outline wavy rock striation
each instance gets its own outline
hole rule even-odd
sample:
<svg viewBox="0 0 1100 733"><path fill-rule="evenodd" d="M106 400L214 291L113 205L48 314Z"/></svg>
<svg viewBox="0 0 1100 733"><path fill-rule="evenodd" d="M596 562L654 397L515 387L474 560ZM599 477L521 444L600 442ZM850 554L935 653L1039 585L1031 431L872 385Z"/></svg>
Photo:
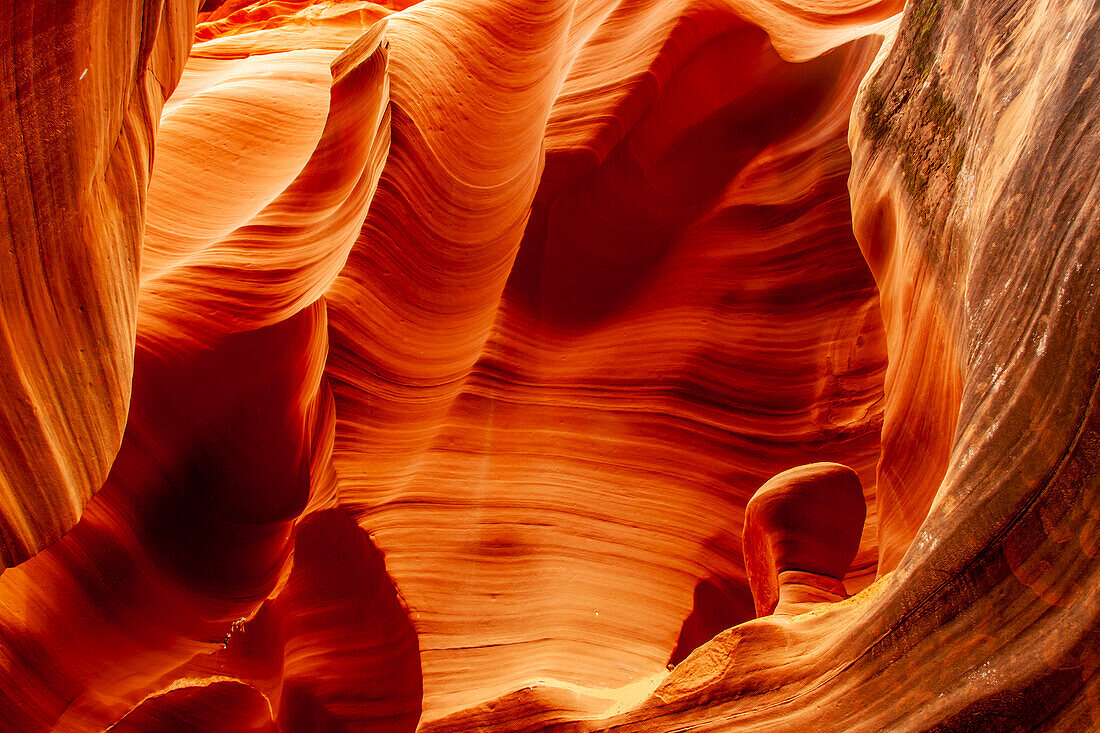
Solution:
<svg viewBox="0 0 1100 733"><path fill-rule="evenodd" d="M5 293L0 305L0 397L0 569L22 562L75 525L87 501L101 487L119 448L130 398L145 198L153 155L153 140L162 106L181 74L191 42L191 24L198 0L79 0L64 4L20 0L0 7L0 65L6 70L0 83L0 182L5 204L0 215L0 275Z"/></svg>
<svg viewBox="0 0 1100 733"><path fill-rule="evenodd" d="M364 218L389 145L387 65L382 26L349 37L340 17L306 27L315 48L301 50L276 28L258 33L256 51L216 38L196 46L160 128L157 168L150 183L131 406L123 442L109 477L73 532L0 578L0 634L5 652L0 696L10 730L100 730L138 710L124 725L142 725L142 714L202 723L179 706L229 700L254 707L259 694L276 722L391 719L395 712L345 700L347 686L362 684L397 663L364 650L362 665L325 664L338 679L327 685L310 671L338 652L329 638L340 615L360 617L366 604L380 619L357 644L406 653L398 686L414 698L400 715L417 717L420 696L415 638L375 549L356 526L326 532L300 517L308 504L319 511L331 498L332 396L323 373L328 344L324 292L340 270ZM248 623L259 624L270 638L263 664L240 663L241 686L212 686L225 675L210 658ZM338 580L304 570L335 556L348 563ZM240 155L230 177L213 161L251 142L254 155ZM328 595L320 617L300 597ZM240 178L252 182L234 192L225 188ZM300 533L303 551L290 559Z"/></svg>
<svg viewBox="0 0 1100 733"><path fill-rule="evenodd" d="M393 122L391 156L360 239L329 293L332 345L329 361L338 423L334 457L341 503L355 508L383 551L420 634L426 721L540 680L594 690L643 683L717 632L754 616L740 551L744 503L767 476L811 456L855 465L873 490L884 348L873 285L851 233L847 194L847 111L874 48L864 41L803 65L783 61L763 33L725 4L659 3L573 12L569 3L492 3L455 10L445 3L422 4L389 20ZM868 583L874 550L872 531L855 584ZM729 68L739 69L736 80L719 87L712 80ZM491 59L460 51L486 45L497 51ZM472 99L490 115L467 112ZM448 73L424 78L428 65Z"/></svg>
<svg viewBox="0 0 1100 733"><path fill-rule="evenodd" d="M1089 730L1097 721L1097 372L1100 362L1094 118L1099 13L1085 0L911 0L756 0L433 0L377 4L356 0L248 0L17 2L1 14L9 43L0 49L5 193L0 404L0 729L16 731L670 731Z"/></svg>

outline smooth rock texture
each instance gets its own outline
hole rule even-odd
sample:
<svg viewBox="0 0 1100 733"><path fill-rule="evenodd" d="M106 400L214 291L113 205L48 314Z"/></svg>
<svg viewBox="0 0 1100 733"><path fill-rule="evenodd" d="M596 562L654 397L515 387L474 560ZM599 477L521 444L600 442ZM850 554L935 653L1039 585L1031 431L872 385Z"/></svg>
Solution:
<svg viewBox="0 0 1100 733"><path fill-rule="evenodd" d="M180 76L191 42L191 28L198 0L76 0L66 3L13 0L0 7L0 182L5 201L0 213L0 279L4 292L0 312L0 570L23 561L56 540L76 523L87 501L101 487L119 448L130 398L145 199L160 111Z"/></svg>
<svg viewBox="0 0 1100 733"><path fill-rule="evenodd" d="M167 105L157 143L163 151L150 182L131 402L124 438L109 477L74 529L52 546L0 576L0 632L4 672L0 687L3 726L13 730L104 730L139 708L138 727L144 714L190 720L180 705L225 699L252 706L260 693L274 720L380 720L375 729L388 730L393 717L415 719L420 697L414 633L377 552L358 527L318 533L303 512L308 505L317 517L332 483L332 397L324 372L329 326L323 293L339 271L367 212L389 145L387 58L382 25L349 36L340 17L304 26L315 48L299 50L274 28L260 32L257 52L196 44L180 83L180 94ZM191 680L226 677L210 658L230 646L235 631L250 629L259 622L272 639L261 663L233 663L234 677L248 688L171 693ZM413 699L400 710L353 702L346 713L341 689L404 668L397 687ZM302 679L333 654L332 633L364 648L404 649L403 668L386 655L363 652L361 664L325 663L325 669L342 671L335 686ZM233 192L217 164L218 151L236 150L237 177L253 182L236 190L245 203L216 215L205 213ZM358 635L331 626L341 615L365 618L364 612L379 619ZM302 567L333 563L336 554L346 575L326 581L319 572L301 582ZM301 604L301 594L319 596L322 587L330 596L318 610ZM198 214L180 202L186 195L209 196ZM304 552L291 558L300 533Z"/></svg>
<svg viewBox="0 0 1100 733"><path fill-rule="evenodd" d="M839 600L845 598L843 581L858 550L866 513L862 489L857 475L848 467L833 463L818 463L789 469L772 478L756 491L746 506L744 531L742 537L747 576L758 616L789 612L805 603L822 599Z"/></svg>
<svg viewBox="0 0 1100 733"><path fill-rule="evenodd" d="M526 732L1091 730L1100 725L1100 636L1097 381L1100 376L1100 221L1097 206L1100 10L1084 0L440 0L15 1L0 12L3 225L0 405L0 731Z"/></svg>

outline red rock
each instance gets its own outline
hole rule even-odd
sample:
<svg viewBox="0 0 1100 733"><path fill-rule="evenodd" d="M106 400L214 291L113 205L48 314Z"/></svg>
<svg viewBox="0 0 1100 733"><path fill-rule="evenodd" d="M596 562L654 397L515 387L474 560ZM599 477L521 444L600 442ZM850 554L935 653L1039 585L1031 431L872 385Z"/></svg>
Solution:
<svg viewBox="0 0 1100 733"><path fill-rule="evenodd" d="M0 305L0 400L0 570L23 561L64 534L77 522L87 501L102 486L120 445L130 397L145 197L160 109L178 80L190 46L191 24L198 0L77 0L65 3L12 0L0 8L0 181L5 203L0 212L0 279L5 295Z"/></svg>
<svg viewBox="0 0 1100 733"><path fill-rule="evenodd" d="M192 686L178 687L147 699L120 721L109 729L112 733L147 733L151 731L179 731L221 733L279 733L280 729L271 719L267 701L253 688L233 680L215 679L202 680Z"/></svg>
<svg viewBox="0 0 1100 733"><path fill-rule="evenodd" d="M374 4L360 0L17 1L0 14L3 225L0 404L0 704L0 730L515 731L1092 730L1097 712L1097 366L1100 362L1094 116L1097 21L1089 3L913 0L905 17L899 0L433 0Z"/></svg>
<svg viewBox="0 0 1100 733"><path fill-rule="evenodd" d="M770 479L750 499L745 510L744 555L748 579L754 598L757 616L788 612L804 603L820 600L838 600L846 597L842 582L858 550L866 513L863 492L857 475L848 467L833 463L818 463L787 470Z"/></svg>

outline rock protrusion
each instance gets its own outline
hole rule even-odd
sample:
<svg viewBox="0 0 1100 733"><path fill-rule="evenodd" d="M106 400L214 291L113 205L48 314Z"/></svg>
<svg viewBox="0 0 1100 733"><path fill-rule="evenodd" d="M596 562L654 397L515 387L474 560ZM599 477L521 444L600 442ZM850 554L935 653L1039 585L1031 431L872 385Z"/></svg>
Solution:
<svg viewBox="0 0 1100 733"><path fill-rule="evenodd" d="M842 581L858 550L866 514L866 507L860 480L851 468L837 463L814 463L790 469L775 476L758 489L746 507L743 547L747 573L758 616L799 613L813 603L837 601L847 597Z"/></svg>

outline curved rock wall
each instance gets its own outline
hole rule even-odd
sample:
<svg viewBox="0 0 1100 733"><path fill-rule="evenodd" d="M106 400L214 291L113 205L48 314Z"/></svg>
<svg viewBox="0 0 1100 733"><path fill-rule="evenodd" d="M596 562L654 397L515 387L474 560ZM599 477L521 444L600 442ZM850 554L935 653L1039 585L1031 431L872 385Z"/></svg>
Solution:
<svg viewBox="0 0 1100 733"><path fill-rule="evenodd" d="M5 292L0 308L3 341L0 352L0 569L22 562L69 530L105 479L120 443L131 391L137 294L145 199L160 109L178 80L190 46L192 22L198 0L78 0L66 3L26 1L7 3L0 10L2 32L0 104L0 182L5 202L0 219L0 274Z"/></svg>
<svg viewBox="0 0 1100 733"><path fill-rule="evenodd" d="M984 0L873 0L428 0L419 4L297 0L55 4L19 0L7 11L3 118L6 257L0 482L0 624L0 729L281 731L1088 730L1096 713L1096 373L1100 359L1095 201L1095 11L1086 1Z"/></svg>

